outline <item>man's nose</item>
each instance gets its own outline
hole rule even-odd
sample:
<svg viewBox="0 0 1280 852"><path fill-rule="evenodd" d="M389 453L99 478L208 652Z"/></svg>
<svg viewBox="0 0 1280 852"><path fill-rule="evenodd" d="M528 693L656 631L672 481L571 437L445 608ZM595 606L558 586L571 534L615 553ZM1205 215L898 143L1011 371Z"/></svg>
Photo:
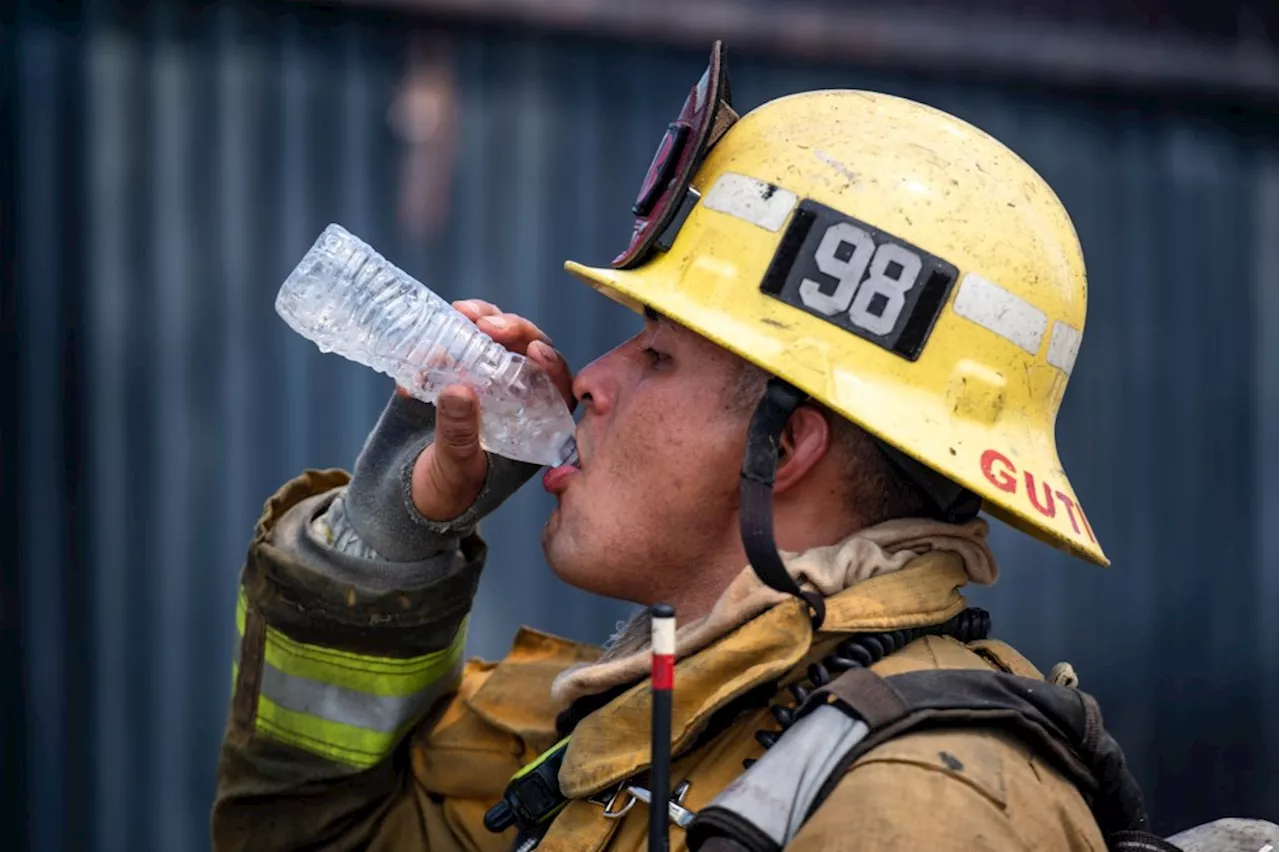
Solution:
<svg viewBox="0 0 1280 852"><path fill-rule="evenodd" d="M610 378L610 366L611 352L599 357L580 370L573 381L572 390L575 397L589 412L599 415L607 413L612 404L616 382Z"/></svg>

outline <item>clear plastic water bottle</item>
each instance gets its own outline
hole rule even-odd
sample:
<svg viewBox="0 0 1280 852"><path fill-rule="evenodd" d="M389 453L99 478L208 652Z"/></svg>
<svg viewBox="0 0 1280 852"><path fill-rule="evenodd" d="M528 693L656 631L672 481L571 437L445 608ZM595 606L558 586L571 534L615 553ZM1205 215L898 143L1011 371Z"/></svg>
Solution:
<svg viewBox="0 0 1280 852"><path fill-rule="evenodd" d="M322 352L333 352L386 374L423 402L433 402L444 387L457 382L474 388L480 400L482 446L489 451L517 460L553 466L577 461L573 416L547 372L526 358L506 350L445 301L339 225L330 224L285 281L274 304L278 313L294 330L315 343Z"/></svg>

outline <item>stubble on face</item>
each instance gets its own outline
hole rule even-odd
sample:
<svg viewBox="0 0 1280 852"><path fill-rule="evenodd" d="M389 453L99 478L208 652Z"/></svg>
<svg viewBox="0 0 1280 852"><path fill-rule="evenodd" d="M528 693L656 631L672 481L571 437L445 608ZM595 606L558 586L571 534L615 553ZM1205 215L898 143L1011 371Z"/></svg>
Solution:
<svg viewBox="0 0 1280 852"><path fill-rule="evenodd" d="M604 357L592 369L610 369L609 380L616 383L609 412L598 418L586 415L580 428L584 465L543 530L543 550L556 573L572 585L606 596L646 603L687 593L690 587L707 581L704 568L721 559L725 549L738 547L737 520L738 475L749 414L727 401L743 362L687 330L666 323ZM633 359L650 343L671 358L670 370L651 370Z"/></svg>

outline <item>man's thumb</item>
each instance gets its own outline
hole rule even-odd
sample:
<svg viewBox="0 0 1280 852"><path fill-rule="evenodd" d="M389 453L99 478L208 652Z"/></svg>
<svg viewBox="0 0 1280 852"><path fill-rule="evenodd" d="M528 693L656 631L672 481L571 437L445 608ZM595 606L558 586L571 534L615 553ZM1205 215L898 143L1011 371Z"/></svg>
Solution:
<svg viewBox="0 0 1280 852"><path fill-rule="evenodd" d="M437 401L436 434L435 439L440 451L453 459L462 460L470 459L481 451L479 439L480 420L477 400L473 390L459 386L443 389Z"/></svg>
<svg viewBox="0 0 1280 852"><path fill-rule="evenodd" d="M488 462L479 442L480 417L478 400L473 390L462 386L453 386L443 390L436 402L436 426L434 440L415 462L411 491L414 504L420 513L429 520L442 521L457 517L471 505L484 483Z"/></svg>

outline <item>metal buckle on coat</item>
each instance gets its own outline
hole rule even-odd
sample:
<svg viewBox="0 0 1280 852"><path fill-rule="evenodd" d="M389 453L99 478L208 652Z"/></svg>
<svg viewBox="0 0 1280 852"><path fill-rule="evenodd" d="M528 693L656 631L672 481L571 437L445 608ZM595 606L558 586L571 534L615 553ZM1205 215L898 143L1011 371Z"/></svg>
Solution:
<svg viewBox="0 0 1280 852"><path fill-rule="evenodd" d="M600 806L608 810L616 799L626 787L626 783L624 781L618 783L614 788L606 788L593 794L587 796L586 801Z"/></svg>
<svg viewBox="0 0 1280 852"><path fill-rule="evenodd" d="M624 782L604 804L603 816L608 819L619 819L626 815L638 801L650 804L652 797L650 791L636 785L629 785ZM697 814L685 808L682 804L690 786L690 781L684 780L676 787L668 804L668 814L671 822L682 828L687 828ZM618 798L624 794L628 796L627 802L619 809L615 809Z"/></svg>
<svg viewBox="0 0 1280 852"><path fill-rule="evenodd" d="M607 819L619 819L626 815L632 808L635 804L637 800L635 796L629 793L629 789L625 786L620 786L609 798L604 805L603 816ZM629 795L628 801L621 809L615 810L618 798L625 794Z"/></svg>

